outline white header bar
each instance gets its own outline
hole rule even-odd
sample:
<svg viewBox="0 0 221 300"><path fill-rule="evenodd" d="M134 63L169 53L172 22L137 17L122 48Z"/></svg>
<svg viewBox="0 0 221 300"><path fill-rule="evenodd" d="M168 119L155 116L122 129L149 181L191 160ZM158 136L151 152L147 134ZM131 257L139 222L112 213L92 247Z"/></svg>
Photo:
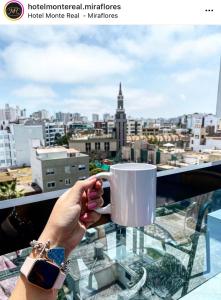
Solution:
<svg viewBox="0 0 221 300"><path fill-rule="evenodd" d="M215 25L221 24L221 4L220 0L139 0L66 0L6 0L2 0L0 4L0 24L7 24L54 25L78 25L82 24L101 25L128 25L157 24L211 24ZM16 17L16 13L19 13L19 5L24 6L24 11Z"/></svg>

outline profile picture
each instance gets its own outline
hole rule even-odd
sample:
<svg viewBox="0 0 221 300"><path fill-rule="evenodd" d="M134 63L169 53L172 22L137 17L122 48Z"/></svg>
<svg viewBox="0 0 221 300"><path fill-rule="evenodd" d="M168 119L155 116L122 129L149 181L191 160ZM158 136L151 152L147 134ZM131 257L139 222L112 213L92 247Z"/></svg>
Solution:
<svg viewBox="0 0 221 300"><path fill-rule="evenodd" d="M4 12L7 18L8 18L14 21L18 20L23 16L24 12L24 6L18 1L8 1L4 7Z"/></svg>

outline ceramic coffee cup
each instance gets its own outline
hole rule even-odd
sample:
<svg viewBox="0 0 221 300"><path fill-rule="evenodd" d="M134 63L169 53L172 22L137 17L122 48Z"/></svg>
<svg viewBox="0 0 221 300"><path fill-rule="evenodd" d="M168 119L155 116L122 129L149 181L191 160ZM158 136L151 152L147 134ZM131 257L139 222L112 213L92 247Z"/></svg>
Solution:
<svg viewBox="0 0 221 300"><path fill-rule="evenodd" d="M111 218L113 222L123 226L140 227L151 224L154 222L156 204L156 167L155 165L140 163L127 163L123 164L118 164L110 166L110 172L97 173L96 178L101 179L108 179L110 183L111 199L111 203L107 206L95 210L102 214L111 214Z"/></svg>

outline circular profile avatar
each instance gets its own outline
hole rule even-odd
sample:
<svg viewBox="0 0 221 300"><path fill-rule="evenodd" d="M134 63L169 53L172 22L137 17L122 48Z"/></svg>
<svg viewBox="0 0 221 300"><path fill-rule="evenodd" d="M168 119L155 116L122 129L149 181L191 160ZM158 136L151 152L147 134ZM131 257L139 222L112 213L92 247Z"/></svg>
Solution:
<svg viewBox="0 0 221 300"><path fill-rule="evenodd" d="M7 2L4 7L4 12L6 16L7 17L12 20L14 21L18 20L23 16L24 12L24 7L20 2L15 0L10 0L12 1Z"/></svg>

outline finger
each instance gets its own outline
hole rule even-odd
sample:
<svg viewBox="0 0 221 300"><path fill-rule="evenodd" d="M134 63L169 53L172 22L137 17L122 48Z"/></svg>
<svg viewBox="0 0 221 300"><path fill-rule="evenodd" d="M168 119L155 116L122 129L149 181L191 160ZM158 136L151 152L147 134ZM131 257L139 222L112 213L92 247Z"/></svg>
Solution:
<svg viewBox="0 0 221 300"><path fill-rule="evenodd" d="M79 198L83 195L84 191L87 191L88 189L92 189L96 182L96 177L91 177L82 181L77 181L77 183L73 186L72 191L74 190L74 191L77 195Z"/></svg>
<svg viewBox="0 0 221 300"><path fill-rule="evenodd" d="M87 204L88 200L86 192L83 192L81 204L81 216L87 209Z"/></svg>
<svg viewBox="0 0 221 300"><path fill-rule="evenodd" d="M88 209L91 210L92 210L98 207L102 207L104 203L103 198L101 197L94 199L93 200L88 202L87 205Z"/></svg>
<svg viewBox="0 0 221 300"><path fill-rule="evenodd" d="M102 189L98 191L94 190L88 191L87 196L88 194L88 199L89 201L100 197L103 195L103 189Z"/></svg>
<svg viewBox="0 0 221 300"><path fill-rule="evenodd" d="M86 227L90 226L95 223L100 219L101 215L93 211L92 212L88 212L84 214L84 215L80 217L80 221L85 224Z"/></svg>

